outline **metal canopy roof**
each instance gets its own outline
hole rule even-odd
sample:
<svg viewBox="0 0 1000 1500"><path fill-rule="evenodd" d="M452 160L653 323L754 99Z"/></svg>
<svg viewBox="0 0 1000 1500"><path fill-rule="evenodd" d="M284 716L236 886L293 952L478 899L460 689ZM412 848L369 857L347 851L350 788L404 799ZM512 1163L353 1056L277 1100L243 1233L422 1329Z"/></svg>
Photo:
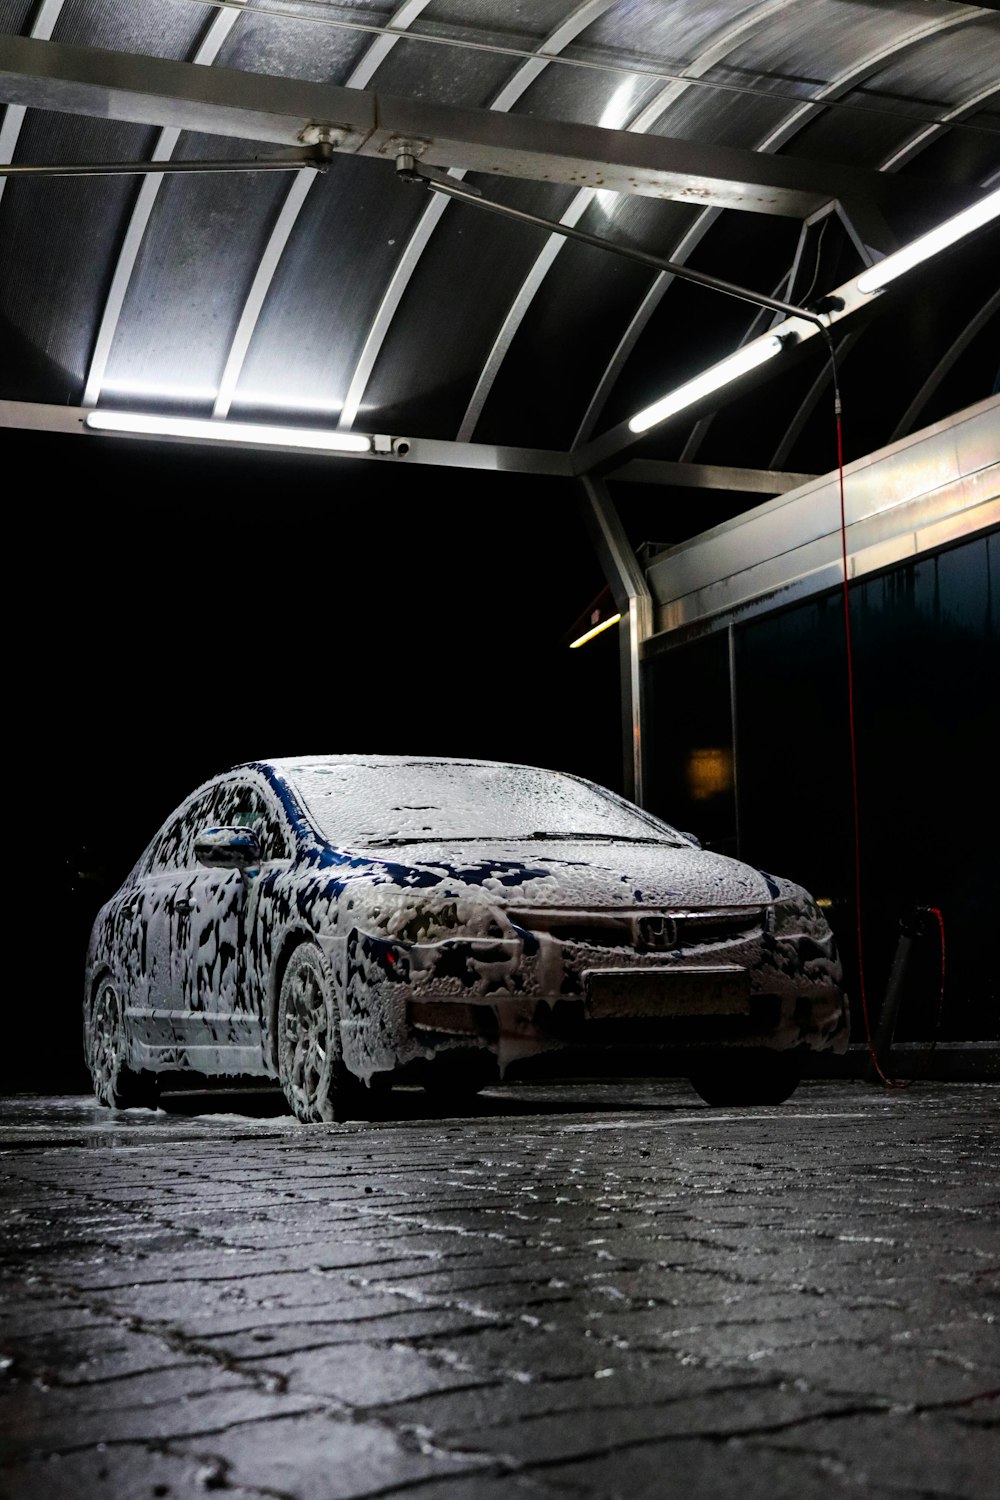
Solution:
<svg viewBox="0 0 1000 1500"><path fill-rule="evenodd" d="M0 161L17 167L157 163L154 173L0 177L0 418L7 425L80 431L80 412L96 407L351 430L405 438L406 460L567 474L599 469L636 497L644 480L746 493L745 506L833 463L829 361L822 337L640 438L622 425L632 413L774 324L773 312L401 181L394 167L401 151L506 204L802 306L848 283L869 263L980 197L1000 181L1000 17L998 6L937 0L714 0L366 0L0 0ZM875 449L989 394L997 376L1000 246L994 224L833 326L845 398L848 458ZM292 158L285 170L180 172L174 166ZM633 540L657 531L637 500Z"/></svg>

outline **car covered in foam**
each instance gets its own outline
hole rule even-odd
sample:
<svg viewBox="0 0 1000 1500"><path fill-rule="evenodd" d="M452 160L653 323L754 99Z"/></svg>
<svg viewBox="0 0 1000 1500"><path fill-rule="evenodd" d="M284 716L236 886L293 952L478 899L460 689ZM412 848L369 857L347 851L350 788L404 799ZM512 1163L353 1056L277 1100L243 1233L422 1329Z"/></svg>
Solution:
<svg viewBox="0 0 1000 1500"><path fill-rule="evenodd" d="M498 762L429 757L340 755L250 761L199 786L169 818L95 920L87 952L83 1043L97 1098L112 1106L153 1101L161 1074L277 1078L296 1116L316 1122L364 1113L373 1092L403 1079L456 1095L515 1072L601 1061L634 1071L636 1060L687 1076L710 1103L778 1102L794 1089L808 1051L847 1048L848 1013L833 933L804 889L713 851L603 787L566 773Z"/></svg>

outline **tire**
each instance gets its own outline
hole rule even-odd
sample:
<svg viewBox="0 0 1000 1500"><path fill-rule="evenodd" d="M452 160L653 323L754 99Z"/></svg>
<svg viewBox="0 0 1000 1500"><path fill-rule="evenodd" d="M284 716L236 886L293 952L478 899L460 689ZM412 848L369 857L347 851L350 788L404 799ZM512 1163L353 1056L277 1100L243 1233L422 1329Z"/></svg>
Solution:
<svg viewBox="0 0 1000 1500"><path fill-rule="evenodd" d="M118 987L110 975L104 975L96 990L90 1009L86 1031L86 1060L96 1098L104 1106L117 1109L143 1106L156 1107L157 1093L155 1081L150 1075L133 1071L127 1064L128 1047L123 1003Z"/></svg>
<svg viewBox="0 0 1000 1500"><path fill-rule="evenodd" d="M738 1048L721 1058L713 1058L691 1072L689 1078L694 1089L706 1103L715 1107L738 1106L771 1106L783 1103L793 1094L802 1076L797 1059L784 1053Z"/></svg>
<svg viewBox="0 0 1000 1500"><path fill-rule="evenodd" d="M320 1123L343 1119L356 1088L343 1062L339 1013L329 966L319 946L305 941L293 950L282 977L277 1011L277 1051L280 1084L291 1111L303 1123Z"/></svg>

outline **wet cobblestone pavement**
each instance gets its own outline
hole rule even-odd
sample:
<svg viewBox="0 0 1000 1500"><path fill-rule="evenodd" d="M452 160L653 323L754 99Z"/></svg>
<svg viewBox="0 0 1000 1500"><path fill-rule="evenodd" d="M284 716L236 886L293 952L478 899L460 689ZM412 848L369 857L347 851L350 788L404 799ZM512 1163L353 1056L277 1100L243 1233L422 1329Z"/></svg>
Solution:
<svg viewBox="0 0 1000 1500"><path fill-rule="evenodd" d="M7 1500L147 1500L207 1493L320 1500L402 1494L415 1500L755 1498L1000 1497L997 1126L1000 1091L994 1084L926 1084L892 1095L854 1081L810 1082L778 1110L711 1110L678 1081L496 1088L458 1115L430 1119L423 1094L393 1095L393 1120L303 1128L284 1115L221 1113L107 1112L83 1099L14 1098L4 1102L0 1494Z"/></svg>

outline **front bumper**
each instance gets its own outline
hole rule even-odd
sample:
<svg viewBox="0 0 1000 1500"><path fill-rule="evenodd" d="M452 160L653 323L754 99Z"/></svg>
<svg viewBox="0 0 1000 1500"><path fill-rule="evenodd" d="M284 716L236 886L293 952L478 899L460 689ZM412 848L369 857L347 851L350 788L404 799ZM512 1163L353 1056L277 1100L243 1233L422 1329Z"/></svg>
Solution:
<svg viewBox="0 0 1000 1500"><path fill-rule="evenodd" d="M566 913L536 914L533 926L515 925L513 937L450 937L434 942L405 944L356 933L349 944L349 1010L362 1030L366 1019L377 1015L383 1039L393 1038L394 1066L456 1047L487 1047L496 1053L502 1070L512 1061L570 1045L614 1049L638 1046L677 1050L730 1046L845 1050L848 1037L846 1003L833 944L819 945L812 931L802 952L796 934L770 932L763 910L754 917L727 915L738 930L726 936L726 913L709 913L675 914L666 919L674 948L635 947L636 918L585 915L574 925ZM655 944L668 927L641 930ZM678 942L678 932L699 940Z"/></svg>

